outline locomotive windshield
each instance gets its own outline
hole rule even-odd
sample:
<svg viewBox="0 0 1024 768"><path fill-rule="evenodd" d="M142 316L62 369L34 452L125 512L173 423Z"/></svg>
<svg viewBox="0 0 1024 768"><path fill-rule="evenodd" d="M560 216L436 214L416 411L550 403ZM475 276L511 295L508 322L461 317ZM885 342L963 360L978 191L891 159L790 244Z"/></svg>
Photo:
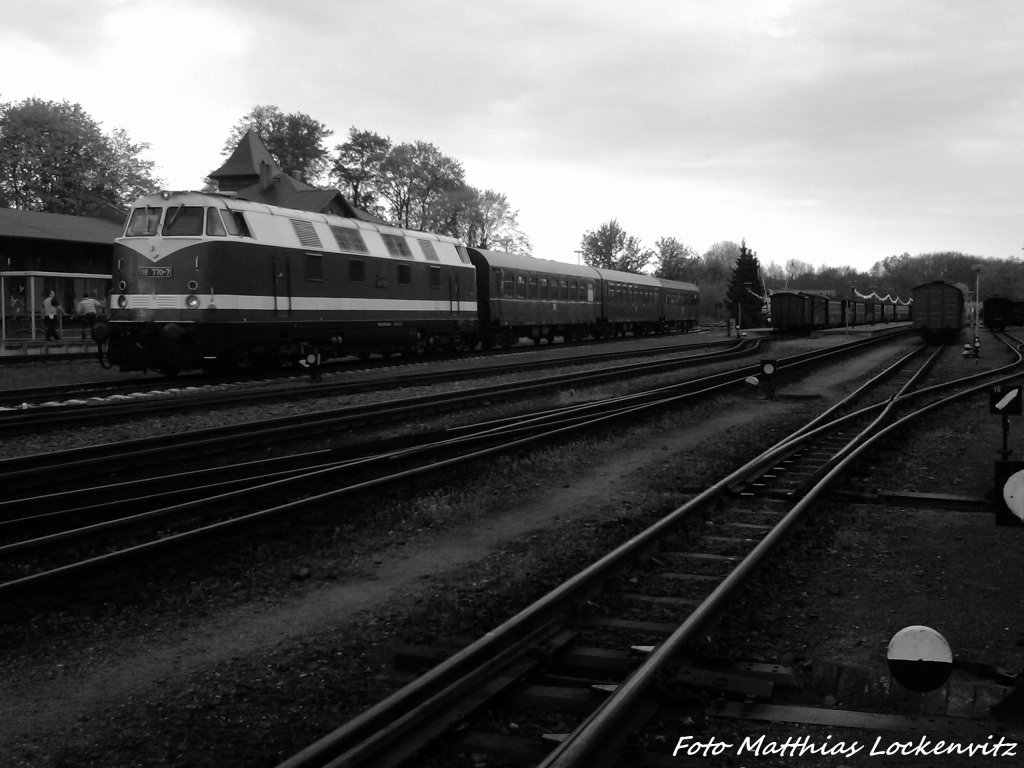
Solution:
<svg viewBox="0 0 1024 768"><path fill-rule="evenodd" d="M199 236L203 234L204 207L179 205L175 208L168 210L162 232L163 236Z"/></svg>
<svg viewBox="0 0 1024 768"><path fill-rule="evenodd" d="M152 236L157 234L160 217L162 212L162 208L154 207L138 207L133 210L125 231L125 237L131 237Z"/></svg>

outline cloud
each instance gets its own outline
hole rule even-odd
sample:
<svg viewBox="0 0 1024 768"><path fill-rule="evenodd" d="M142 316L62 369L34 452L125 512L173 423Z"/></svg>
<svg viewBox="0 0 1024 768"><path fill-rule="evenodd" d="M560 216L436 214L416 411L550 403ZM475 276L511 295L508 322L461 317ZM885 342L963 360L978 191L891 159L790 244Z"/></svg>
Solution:
<svg viewBox="0 0 1024 768"><path fill-rule="evenodd" d="M350 126L376 131L397 141L428 141L463 162L470 182L506 193L535 244L570 261L583 231L616 217L648 243L670 234L703 249L717 240L762 237L761 257L872 261L894 252L941 249L943 239L984 256L1017 254L1024 165L1021 147L1024 16L1015 2L876 0L854 3L801 0L767 2L650 0L627 7L609 0L550 3L545 0L481 3L447 0L325 4L309 0L230 2L107 2L101 5L44 0L10 10L0 42L0 98L32 96L77 101L107 127L124 126L136 141L147 141L171 185L194 185L215 166L231 125L258 103L307 113L335 131L330 144L342 142Z"/></svg>

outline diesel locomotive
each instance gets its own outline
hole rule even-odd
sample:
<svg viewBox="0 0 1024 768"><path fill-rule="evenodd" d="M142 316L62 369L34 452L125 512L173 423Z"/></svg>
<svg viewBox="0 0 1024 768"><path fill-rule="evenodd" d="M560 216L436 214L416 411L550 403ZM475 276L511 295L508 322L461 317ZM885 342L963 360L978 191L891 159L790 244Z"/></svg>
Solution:
<svg viewBox="0 0 1024 768"><path fill-rule="evenodd" d="M187 369L245 368L294 362L312 355L320 358L456 351L514 343L521 337L571 340L691 329L695 323L699 290L692 284L467 247L455 238L351 218L271 206L222 193L164 192L142 196L132 207L122 237L116 239L108 319L92 329L107 364L124 370L158 370L171 375Z"/></svg>

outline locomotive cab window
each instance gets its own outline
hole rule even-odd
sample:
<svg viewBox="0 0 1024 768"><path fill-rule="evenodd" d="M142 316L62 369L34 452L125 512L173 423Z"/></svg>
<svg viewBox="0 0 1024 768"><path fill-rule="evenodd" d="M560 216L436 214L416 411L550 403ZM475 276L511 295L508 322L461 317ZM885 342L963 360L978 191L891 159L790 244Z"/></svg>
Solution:
<svg viewBox="0 0 1024 768"><path fill-rule="evenodd" d="M207 213L206 234L212 236L226 236L226 230L217 209L212 207L207 207Z"/></svg>
<svg viewBox="0 0 1024 768"><path fill-rule="evenodd" d="M352 259L349 263L349 280L352 282L365 282L366 272L366 265L364 261L357 259Z"/></svg>
<svg viewBox="0 0 1024 768"><path fill-rule="evenodd" d="M252 237L251 233L242 211L224 210L222 218L229 235L245 237Z"/></svg>
<svg viewBox="0 0 1024 768"><path fill-rule="evenodd" d="M441 267L431 266L429 268L430 287L438 290L441 286Z"/></svg>
<svg viewBox="0 0 1024 768"><path fill-rule="evenodd" d="M397 264L397 281L399 285L408 285L412 283L412 269L410 264Z"/></svg>
<svg viewBox="0 0 1024 768"><path fill-rule="evenodd" d="M133 209L125 231L125 237L131 237L152 236L157 234L160 219L162 212L162 208L150 207L141 207Z"/></svg>
<svg viewBox="0 0 1024 768"><path fill-rule="evenodd" d="M204 209L199 206L188 206L181 205L167 210L162 231L163 236L198 236L203 234L203 227Z"/></svg>

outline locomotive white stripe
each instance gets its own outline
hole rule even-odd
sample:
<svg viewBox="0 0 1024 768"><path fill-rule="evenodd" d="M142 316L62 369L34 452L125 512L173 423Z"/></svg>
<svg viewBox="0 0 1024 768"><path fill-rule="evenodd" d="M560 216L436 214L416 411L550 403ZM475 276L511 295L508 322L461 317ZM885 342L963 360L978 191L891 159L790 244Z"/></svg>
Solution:
<svg viewBox="0 0 1024 768"><path fill-rule="evenodd" d="M197 294L200 304L199 309L205 309L211 306L221 309L257 311L291 310L300 311L378 311L382 310L409 312L477 312L477 301L465 301L367 298L337 297L282 297L251 295L216 294L212 296ZM148 294L126 294L127 305L124 310L143 309L170 309L186 311L186 294ZM120 295L111 295L111 307L117 311Z"/></svg>

